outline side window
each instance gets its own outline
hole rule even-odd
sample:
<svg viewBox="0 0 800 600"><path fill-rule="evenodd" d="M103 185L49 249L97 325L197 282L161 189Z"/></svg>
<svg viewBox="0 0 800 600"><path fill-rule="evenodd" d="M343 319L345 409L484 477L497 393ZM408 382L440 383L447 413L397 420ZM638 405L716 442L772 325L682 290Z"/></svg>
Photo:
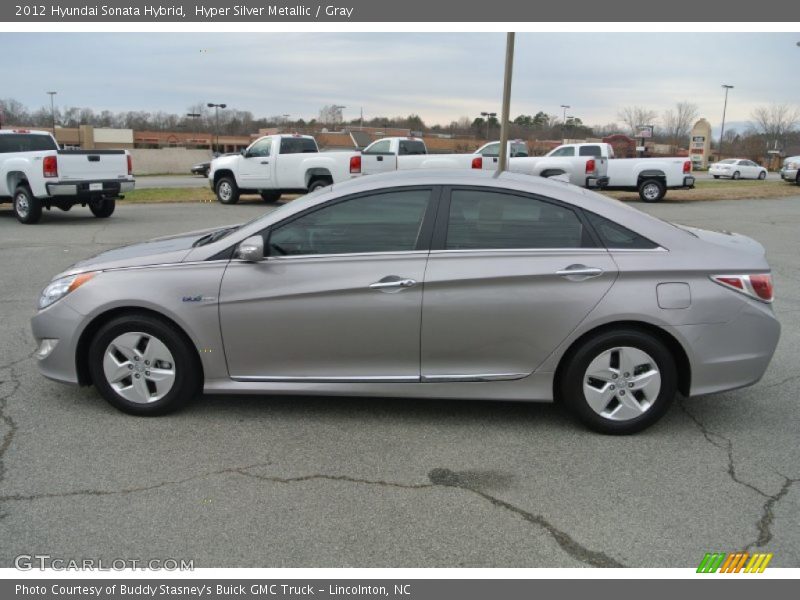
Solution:
<svg viewBox="0 0 800 600"><path fill-rule="evenodd" d="M500 147L499 143L493 143L484 147L480 152L481 155L487 157L499 157L499 147Z"/></svg>
<svg viewBox="0 0 800 600"><path fill-rule="evenodd" d="M617 223L585 210L585 214L604 246L610 249L652 249L659 248L657 244Z"/></svg>
<svg viewBox="0 0 800 600"><path fill-rule="evenodd" d="M550 156L555 157L560 157L575 156L575 148L570 146L560 148L553 152Z"/></svg>
<svg viewBox="0 0 800 600"><path fill-rule="evenodd" d="M600 157L602 155L600 146L594 145L584 145L579 148L579 156L583 156Z"/></svg>
<svg viewBox="0 0 800 600"><path fill-rule="evenodd" d="M320 255L335 254L410 251L415 250L426 210L431 196L430 188L389 192L358 197L321 208L275 228L268 237L269 255L276 256Z"/></svg>
<svg viewBox="0 0 800 600"><path fill-rule="evenodd" d="M271 149L271 139L264 139L254 143L247 151L247 157L269 157Z"/></svg>
<svg viewBox="0 0 800 600"><path fill-rule="evenodd" d="M398 155L422 155L426 154L426 148L423 142L416 140L400 140Z"/></svg>
<svg viewBox="0 0 800 600"><path fill-rule="evenodd" d="M373 155L374 154L390 154L390 150L391 140L382 140L377 142L376 142L366 149L363 154Z"/></svg>
<svg viewBox="0 0 800 600"><path fill-rule="evenodd" d="M450 210L446 243L446 249L504 249L527 248L579 248L593 245L584 230L583 224L573 210L568 208L529 197L488 190L453 190L451 194Z"/></svg>

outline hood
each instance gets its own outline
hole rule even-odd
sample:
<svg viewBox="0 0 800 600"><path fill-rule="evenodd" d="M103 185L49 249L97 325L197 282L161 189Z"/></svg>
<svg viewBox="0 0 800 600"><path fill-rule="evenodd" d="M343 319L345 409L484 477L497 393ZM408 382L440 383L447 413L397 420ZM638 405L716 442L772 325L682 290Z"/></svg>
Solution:
<svg viewBox="0 0 800 600"><path fill-rule="evenodd" d="M76 263L62 273L54 277L54 279L72 274L90 271L145 266L170 263L181 262L192 249L195 242L206 234L223 228L215 227L181 234L161 237L143 242L112 249Z"/></svg>
<svg viewBox="0 0 800 600"><path fill-rule="evenodd" d="M233 168L237 162L237 158L241 155L237 154L232 154L230 155L225 155L212 159L210 163L210 170L213 171L217 170L221 168Z"/></svg>

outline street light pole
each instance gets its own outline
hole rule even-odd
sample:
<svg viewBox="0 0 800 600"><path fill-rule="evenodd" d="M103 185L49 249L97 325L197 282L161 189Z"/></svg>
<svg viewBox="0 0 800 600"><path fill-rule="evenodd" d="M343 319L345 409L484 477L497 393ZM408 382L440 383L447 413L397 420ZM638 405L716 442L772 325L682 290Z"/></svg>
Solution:
<svg viewBox="0 0 800 600"><path fill-rule="evenodd" d="M723 140L725 125L726 112L728 95L728 91L735 87L731 85L723 84L722 86L725 90L725 96L723 112L721 130L720 134L719 151L719 155L718 160L722 160L722 150Z"/></svg>
<svg viewBox="0 0 800 600"><path fill-rule="evenodd" d="M47 94L50 95L51 105L51 110L52 126L53 136L55 137L56 133L55 132L55 127L56 123L55 123L54 100L54 96L58 93L55 91L48 91Z"/></svg>
<svg viewBox="0 0 800 600"><path fill-rule="evenodd" d="M186 116L191 119L195 122L195 126L192 128L195 135L196 136L198 132L197 131L197 125L196 127L197 120L201 117L201 113L187 113Z"/></svg>
<svg viewBox="0 0 800 600"><path fill-rule="evenodd" d="M515 39L515 33L509 32L507 35L507 41L504 78L503 99L501 116L500 149L498 167L495 176L499 176L507 168L508 154L508 145L510 118L510 101Z"/></svg>
<svg viewBox="0 0 800 600"><path fill-rule="evenodd" d="M219 109L225 109L227 105L224 103L207 103L207 107L215 109L215 124L216 146L216 152L219 152Z"/></svg>
<svg viewBox="0 0 800 600"><path fill-rule="evenodd" d="M486 117L487 126L486 129L486 138L488 142L490 135L490 118L493 118L497 116L497 112L480 112L481 116Z"/></svg>

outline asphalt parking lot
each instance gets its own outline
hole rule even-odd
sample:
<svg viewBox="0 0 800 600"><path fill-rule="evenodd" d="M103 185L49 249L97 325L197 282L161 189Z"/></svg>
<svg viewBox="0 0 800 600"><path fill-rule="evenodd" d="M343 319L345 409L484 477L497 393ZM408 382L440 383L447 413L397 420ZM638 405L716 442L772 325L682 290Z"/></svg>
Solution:
<svg viewBox="0 0 800 600"><path fill-rule="evenodd" d="M196 567L384 567L521 567L568 566L695 567L707 551L773 551L772 566L800 567L800 403L798 397L800 342L800 271L797 267L800 196L774 200L636 204L660 217L702 227L733 230L756 238L767 247L776 282L776 311L784 327L778 351L763 381L748 389L676 403L662 422L633 437L606 437L587 432L552 405L412 400L205 396L180 413L152 419L127 416L108 406L92 388L70 388L46 380L37 373L29 324L38 293L51 276L80 259L115 246L160 235L243 221L266 209L258 205L223 206L218 204L119 205L112 219L94 220L86 209L46 213L40 226L21 226L6 207L0 208L2 334L0 338L0 566L11 566L15 555L40 553L67 558L193 558Z"/></svg>

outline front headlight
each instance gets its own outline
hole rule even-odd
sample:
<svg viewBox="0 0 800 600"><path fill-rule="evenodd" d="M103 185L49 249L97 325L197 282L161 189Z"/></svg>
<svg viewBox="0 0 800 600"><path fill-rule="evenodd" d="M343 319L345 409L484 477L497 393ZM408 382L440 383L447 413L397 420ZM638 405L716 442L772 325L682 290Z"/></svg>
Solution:
<svg viewBox="0 0 800 600"><path fill-rule="evenodd" d="M786 169L797 169L798 167L798 163L790 162L788 162L784 165Z"/></svg>
<svg viewBox="0 0 800 600"><path fill-rule="evenodd" d="M44 309L76 289L96 276L100 272L88 272L60 278L50 283L42 292L38 302L39 309Z"/></svg>

